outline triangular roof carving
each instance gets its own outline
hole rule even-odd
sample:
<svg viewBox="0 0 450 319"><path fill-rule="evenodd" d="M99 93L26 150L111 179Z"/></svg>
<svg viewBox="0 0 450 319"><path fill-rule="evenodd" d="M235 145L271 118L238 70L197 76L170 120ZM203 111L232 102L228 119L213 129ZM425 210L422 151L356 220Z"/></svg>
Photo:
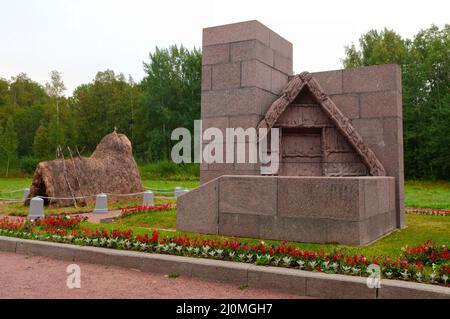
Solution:
<svg viewBox="0 0 450 319"><path fill-rule="evenodd" d="M269 129L273 127L281 115L285 110L295 99L303 89L308 88L311 93L317 101L325 113L331 120L339 131L347 140L361 158L363 162L368 168L370 175L375 176L385 176L386 174L384 167L375 154L363 140L361 136L352 125L350 120L344 115L325 92L315 78L307 71L293 77L283 89L280 96L269 108L264 118L262 119L257 128L265 128Z"/></svg>

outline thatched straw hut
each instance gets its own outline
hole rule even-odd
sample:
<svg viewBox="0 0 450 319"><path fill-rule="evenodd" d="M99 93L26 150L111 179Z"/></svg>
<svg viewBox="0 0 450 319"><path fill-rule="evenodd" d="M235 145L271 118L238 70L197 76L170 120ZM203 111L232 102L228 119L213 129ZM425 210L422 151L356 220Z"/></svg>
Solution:
<svg viewBox="0 0 450 319"><path fill-rule="evenodd" d="M39 163L33 177L29 198L36 196L53 197L45 200L46 204L62 207L67 206L84 206L89 202L95 201L95 197L85 198L77 198L101 193L126 194L140 192L144 190L140 177L137 166L132 154L132 144L125 135L114 132L105 136L97 146L91 157L71 157L65 160L61 159L43 162Z"/></svg>

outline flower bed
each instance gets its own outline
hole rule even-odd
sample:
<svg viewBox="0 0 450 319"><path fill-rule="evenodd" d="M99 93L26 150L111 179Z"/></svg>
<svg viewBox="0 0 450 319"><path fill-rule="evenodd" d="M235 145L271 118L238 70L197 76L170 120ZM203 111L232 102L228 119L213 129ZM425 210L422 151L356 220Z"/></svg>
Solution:
<svg viewBox="0 0 450 319"><path fill-rule="evenodd" d="M334 274L341 274L357 276L367 276L371 273L367 267L371 264L376 264L380 266L383 278L400 279L449 286L448 280L450 276L450 254L448 248L430 241L420 246L403 249L400 255L394 258L385 255L369 258L362 255L349 255L344 249L314 250L303 250L298 247L290 245L284 242L279 245L269 245L261 241L256 246L241 242L237 239L227 240L217 240L197 238L193 238L186 236L161 237L158 232L134 235L132 230L118 230L92 229L82 228L78 222L55 222L47 217L34 223L25 219L10 219L6 217L0 220L0 235L28 239L40 240L71 244L148 252L185 256L226 260L241 262L284 267ZM46 229L47 225L52 226Z"/></svg>
<svg viewBox="0 0 450 319"><path fill-rule="evenodd" d="M450 210L444 209L440 209L420 208L406 208L406 213L410 214L421 215L441 216L450 216Z"/></svg>

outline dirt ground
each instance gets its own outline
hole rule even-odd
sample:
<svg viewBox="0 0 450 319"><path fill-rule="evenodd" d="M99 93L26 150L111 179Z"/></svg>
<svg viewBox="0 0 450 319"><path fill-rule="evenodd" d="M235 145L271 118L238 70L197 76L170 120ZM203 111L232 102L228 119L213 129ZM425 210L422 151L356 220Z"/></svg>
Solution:
<svg viewBox="0 0 450 319"><path fill-rule="evenodd" d="M117 298L121 299L134 298L231 298L245 299L250 298L284 298L288 299L301 298L295 295L272 291L246 288L242 289L238 285L205 281L185 277L169 278L161 274L147 273L123 268L83 263L77 263L81 270L81 288L69 289L66 284L68 276L66 269L71 262L42 257L0 252L0 298Z"/></svg>

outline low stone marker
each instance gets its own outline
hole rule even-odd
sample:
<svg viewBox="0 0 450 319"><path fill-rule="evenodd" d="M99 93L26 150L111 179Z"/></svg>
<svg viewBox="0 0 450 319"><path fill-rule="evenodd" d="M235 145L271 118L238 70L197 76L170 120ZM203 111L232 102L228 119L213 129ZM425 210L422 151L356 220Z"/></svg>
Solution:
<svg viewBox="0 0 450 319"><path fill-rule="evenodd" d="M154 193L151 191L146 191L144 192L143 201L143 206L147 206L146 207L150 206L154 206Z"/></svg>
<svg viewBox="0 0 450 319"><path fill-rule="evenodd" d="M25 188L23 191L23 201L25 202L27 199L30 193L30 188Z"/></svg>
<svg viewBox="0 0 450 319"><path fill-rule="evenodd" d="M33 197L30 202L28 218L33 220L39 218L43 218L44 216L44 201L42 198L38 197Z"/></svg>
<svg viewBox="0 0 450 319"><path fill-rule="evenodd" d="M103 193L96 195L96 204L95 208L93 212L96 213L106 213L108 212L107 201L107 195Z"/></svg>

